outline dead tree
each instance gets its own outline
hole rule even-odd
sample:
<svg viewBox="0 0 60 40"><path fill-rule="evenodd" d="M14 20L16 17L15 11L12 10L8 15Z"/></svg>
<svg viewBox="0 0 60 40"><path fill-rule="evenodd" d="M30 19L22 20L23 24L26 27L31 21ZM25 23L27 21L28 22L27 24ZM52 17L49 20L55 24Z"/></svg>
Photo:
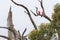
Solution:
<svg viewBox="0 0 60 40"><path fill-rule="evenodd" d="M9 29L8 30L8 37L5 36L5 38L10 38L7 40L12 40L13 38L13 34L14 36L14 40L16 40L16 34L12 21L12 15L11 6L10 8L7 20L7 26L9 27L0 27L1 28ZM3 36L2 35L2 37L3 37Z"/></svg>
<svg viewBox="0 0 60 40"><path fill-rule="evenodd" d="M24 31L22 34L22 36L19 31L18 31L14 28L12 18L12 13L11 8L10 6L9 15L8 13L7 23L8 27L6 27L0 26L0 28L8 29L8 37L3 35L0 35L0 37L2 37L9 40L26 40L27 38L26 37L28 36L24 36L25 33L27 29L26 27Z"/></svg>

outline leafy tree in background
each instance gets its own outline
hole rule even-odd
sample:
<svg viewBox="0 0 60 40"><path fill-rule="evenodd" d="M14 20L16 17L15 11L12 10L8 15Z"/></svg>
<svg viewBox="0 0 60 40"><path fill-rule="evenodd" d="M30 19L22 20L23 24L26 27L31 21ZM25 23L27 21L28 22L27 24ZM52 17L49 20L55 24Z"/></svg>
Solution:
<svg viewBox="0 0 60 40"><path fill-rule="evenodd" d="M44 24L44 23L39 26L39 31L35 30L34 30L30 33L29 38L31 40L50 40L53 34L54 32L55 34L55 30L51 27L51 25L47 23L48 24Z"/></svg>
<svg viewBox="0 0 60 40"><path fill-rule="evenodd" d="M55 6L53 16L52 14L52 19L53 19L51 23L51 24L54 29L56 29L56 30L58 34L58 40L60 40L60 4L58 2Z"/></svg>

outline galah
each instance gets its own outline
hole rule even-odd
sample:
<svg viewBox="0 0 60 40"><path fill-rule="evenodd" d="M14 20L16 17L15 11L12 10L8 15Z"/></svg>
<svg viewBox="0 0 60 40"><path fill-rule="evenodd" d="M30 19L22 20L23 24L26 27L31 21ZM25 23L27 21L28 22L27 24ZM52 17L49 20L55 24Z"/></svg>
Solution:
<svg viewBox="0 0 60 40"><path fill-rule="evenodd" d="M44 16L44 9L42 12L42 16Z"/></svg>
<svg viewBox="0 0 60 40"><path fill-rule="evenodd" d="M37 11L37 15L40 15L40 11Z"/></svg>

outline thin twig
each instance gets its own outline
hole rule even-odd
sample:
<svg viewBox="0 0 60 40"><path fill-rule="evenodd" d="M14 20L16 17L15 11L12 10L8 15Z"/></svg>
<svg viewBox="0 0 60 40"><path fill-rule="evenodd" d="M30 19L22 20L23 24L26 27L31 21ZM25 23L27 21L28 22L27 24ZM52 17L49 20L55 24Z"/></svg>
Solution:
<svg viewBox="0 0 60 40"><path fill-rule="evenodd" d="M34 16L39 16L36 14L31 10L31 12L32 12Z"/></svg>
<svg viewBox="0 0 60 40"><path fill-rule="evenodd" d="M24 35L27 29L26 27L22 34L22 37Z"/></svg>
<svg viewBox="0 0 60 40"><path fill-rule="evenodd" d="M18 29L19 39L20 40L21 40L21 35L19 30Z"/></svg>

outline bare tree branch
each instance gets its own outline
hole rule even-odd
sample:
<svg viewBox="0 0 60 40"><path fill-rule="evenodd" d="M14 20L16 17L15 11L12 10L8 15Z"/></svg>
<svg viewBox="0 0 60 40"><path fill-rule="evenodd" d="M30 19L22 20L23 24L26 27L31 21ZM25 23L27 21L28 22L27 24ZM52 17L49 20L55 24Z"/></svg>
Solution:
<svg viewBox="0 0 60 40"><path fill-rule="evenodd" d="M1 35L0 36L1 37L2 37L6 39L11 40L11 39L5 36Z"/></svg>
<svg viewBox="0 0 60 40"><path fill-rule="evenodd" d="M31 10L31 12L32 12L34 16L39 16L36 14Z"/></svg>
<svg viewBox="0 0 60 40"><path fill-rule="evenodd" d="M26 27L22 34L22 37L24 35L27 29Z"/></svg>
<svg viewBox="0 0 60 40"><path fill-rule="evenodd" d="M32 15L37 16L39 15L35 14L32 10L29 10L34 14ZM39 7L34 7L36 8L36 12L37 14L38 8Z"/></svg>
<svg viewBox="0 0 60 40"><path fill-rule="evenodd" d="M50 21L52 20L46 15L44 15L44 16L40 14L41 18L42 16ZM32 12L34 16L38 16L40 15L36 15L33 11L30 12Z"/></svg>
<svg viewBox="0 0 60 40"><path fill-rule="evenodd" d="M46 15L45 14L44 8L43 5L43 0L39 1L41 0L37 0L40 2L42 10L43 10L44 15L39 14L41 15L37 15L32 11L30 12L32 12L34 16L41 16L42 18L42 16L48 20L51 21L51 19ZM36 14L38 10L37 11L38 8L36 6Z"/></svg>
<svg viewBox="0 0 60 40"><path fill-rule="evenodd" d="M41 5L41 7L44 13L44 17L50 21L52 20L46 15L45 16L45 11L43 5L43 0L40 1L40 0L39 1ZM43 16L43 15L42 14L42 16Z"/></svg>
<svg viewBox="0 0 60 40"><path fill-rule="evenodd" d="M19 39L20 40L21 40L21 35L19 30L18 29Z"/></svg>
<svg viewBox="0 0 60 40"><path fill-rule="evenodd" d="M31 16L31 15L27 7L21 4L19 4L15 2L12 0L11 0L15 5L23 7L27 12L28 15L35 29L37 30L37 27Z"/></svg>
<svg viewBox="0 0 60 40"><path fill-rule="evenodd" d="M43 4L43 0L39 1L41 0L37 0L40 2L42 10L43 9L44 10Z"/></svg>
<svg viewBox="0 0 60 40"><path fill-rule="evenodd" d="M8 30L12 32L12 30L10 28L6 27L4 27L0 26L0 28L8 29Z"/></svg>
<svg viewBox="0 0 60 40"><path fill-rule="evenodd" d="M43 16L51 22L51 19L46 15Z"/></svg>
<svg viewBox="0 0 60 40"><path fill-rule="evenodd" d="M7 29L12 32L15 40L16 40L16 37L17 33L15 29L12 29L8 27L4 27L0 26L0 28L2 28Z"/></svg>
<svg viewBox="0 0 60 40"><path fill-rule="evenodd" d="M4 27L0 26L0 28L8 29L9 31L13 32L14 36L15 35L17 34L13 31L15 30L10 29L12 28Z"/></svg>
<svg viewBox="0 0 60 40"><path fill-rule="evenodd" d="M21 36L20 31L18 29L18 33L21 38Z"/></svg>

